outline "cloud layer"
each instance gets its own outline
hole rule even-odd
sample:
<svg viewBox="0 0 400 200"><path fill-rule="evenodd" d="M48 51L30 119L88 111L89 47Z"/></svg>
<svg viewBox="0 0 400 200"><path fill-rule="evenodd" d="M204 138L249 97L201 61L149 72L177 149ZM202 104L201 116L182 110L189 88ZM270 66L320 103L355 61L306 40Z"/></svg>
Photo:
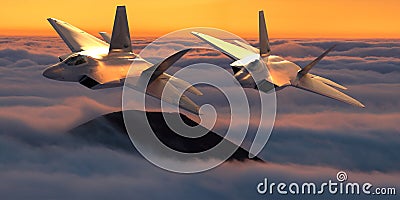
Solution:
<svg viewBox="0 0 400 200"><path fill-rule="evenodd" d="M344 84L349 88L346 92L363 102L368 107L360 109L323 97L293 88L287 88L277 93L278 105L277 120L270 139L260 156L266 160L267 165L254 162L238 163L228 163L208 172L192 175L175 174L161 170L140 157L104 146L90 144L65 134L68 130L100 115L120 110L121 102L121 89L93 91L74 83L57 82L43 78L41 73L46 66L57 62L57 56L70 52L59 38L27 37L1 37L0 43L0 178L4 184L0 184L0 194L5 199L153 199L264 199L268 197L257 194L256 185L265 177L277 181L322 181L334 179L338 171L345 170L349 175L351 181L366 181L378 186L395 186L400 189L400 158L398 154L400 145L398 120L400 116L400 82L400 41L376 40L272 40L272 52L304 66L333 44L338 44L337 48L311 71ZM177 65L185 65L201 61L217 64L229 70L230 59L215 51L193 51ZM153 39L142 38L133 41L136 53ZM343 199L378 199L378 196L344 196ZM203 97L192 97L199 103L205 102L201 98L219 97L211 92ZM322 196L298 196L304 199L320 199ZM177 43L171 49L190 44L186 41ZM274 199L291 199L294 197L274 195ZM332 199L336 196L325 195L323 199ZM224 107L223 101L217 100L216 104ZM205 91L213 91L205 87L199 87ZM247 40L256 46L256 40ZM171 72L180 69L174 67Z"/></svg>

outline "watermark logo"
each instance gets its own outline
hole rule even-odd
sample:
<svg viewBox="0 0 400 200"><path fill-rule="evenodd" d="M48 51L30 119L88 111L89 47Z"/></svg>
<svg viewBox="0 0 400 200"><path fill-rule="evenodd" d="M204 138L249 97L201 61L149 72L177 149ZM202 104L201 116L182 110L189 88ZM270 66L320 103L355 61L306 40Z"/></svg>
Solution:
<svg viewBox="0 0 400 200"><path fill-rule="evenodd" d="M348 178L346 172L342 171L339 171L336 176L337 180L340 182L348 181L347 180Z"/></svg>
<svg viewBox="0 0 400 200"><path fill-rule="evenodd" d="M374 187L372 183L367 182L361 183L352 182L348 182L348 178L347 173L343 171L339 171L336 176L336 181L330 180L321 183L311 182L306 182L300 183L294 182L288 183L282 182L278 183L274 182L269 182L267 177L262 182L258 183L256 189L259 194L266 195L266 194L271 195L275 194L282 195L320 195L324 194L335 195L396 195L396 187Z"/></svg>
<svg viewBox="0 0 400 200"><path fill-rule="evenodd" d="M215 55L221 49L216 49L192 35L191 32L201 32L234 43L234 40L245 41L234 34L217 29L205 28L192 28L174 32L159 38L148 45L141 51L138 58L133 60L123 88L122 107L125 125L132 142L137 150L149 161L155 165L166 170L181 173L192 173L204 171L217 166L231 157L246 138L250 126L252 127L251 144L248 157L252 158L260 152L268 140L274 124L276 109L276 98L273 86L268 93L256 92L255 88L265 87L265 80L268 76L268 68L262 59L252 62L247 66L238 66L242 74L252 78L247 79L246 83L242 82L229 71L218 64L208 62L210 51ZM212 130L224 138L223 140L211 148L196 152L183 152L164 144L155 134L146 113L130 112L134 110L149 111L149 95L161 99L158 111L162 111L164 120L170 129L180 136L187 138L200 138ZM151 74L147 76L141 76L140 72L162 61L166 58L185 49L200 50L208 49L208 52L193 56L184 66L174 68L177 70L173 74L168 71L155 80ZM181 113L187 104L193 106L192 102L199 105L199 126L190 126L185 124L180 115L171 113ZM225 107L220 105L215 95L207 88L212 88L224 96L229 105ZM202 97L190 94L191 88L203 85ZM252 113L249 96L252 100L257 99L260 105L256 114ZM214 129L219 118L223 120L226 127ZM243 85L251 87L253 91L250 95L245 92ZM249 120L256 115L257 120ZM191 144L175 144L182 146ZM211 100L210 104L205 99Z"/></svg>

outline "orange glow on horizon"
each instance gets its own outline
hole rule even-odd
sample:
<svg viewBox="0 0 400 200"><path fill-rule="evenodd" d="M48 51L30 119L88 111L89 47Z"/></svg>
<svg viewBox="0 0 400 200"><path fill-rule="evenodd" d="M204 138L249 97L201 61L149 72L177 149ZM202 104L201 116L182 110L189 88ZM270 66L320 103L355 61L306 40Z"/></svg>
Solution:
<svg viewBox="0 0 400 200"><path fill-rule="evenodd" d="M272 38L400 38L399 11L400 1L394 0L384 0L380 1L360 0L349 1L343 0L330 1L310 0L299 1L291 0L282 1L278 0L240 0L204 0L200 1L192 0L174 0L164 1L160 0L146 1L111 1L99 0L79 1L75 0L65 1L56 1L44 0L36 1L16 0L2 3L0 15L0 35L35 35L56 36L55 32L45 18L53 17L67 22L97 36L99 31L111 32L116 5L126 5L132 37L160 36L176 30L192 27L212 27L222 29L243 37L258 37L258 10L264 10L271 39Z"/></svg>

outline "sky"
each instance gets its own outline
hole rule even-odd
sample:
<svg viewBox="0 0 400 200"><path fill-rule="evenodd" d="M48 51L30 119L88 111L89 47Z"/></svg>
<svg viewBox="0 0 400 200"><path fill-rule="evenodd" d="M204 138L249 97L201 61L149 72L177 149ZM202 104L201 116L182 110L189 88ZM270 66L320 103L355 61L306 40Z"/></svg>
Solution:
<svg viewBox="0 0 400 200"><path fill-rule="evenodd" d="M400 188L400 157L398 153L400 145L398 120L400 116L399 70L400 62L400 40L352 40L310 39L278 39L270 41L274 53L304 66L333 44L339 45L311 71L338 82L349 88L345 92L366 104L365 110L318 95L290 87L277 92L277 112L275 125L270 139L259 156L265 160L265 164L248 161L243 163L226 163L207 172L190 175L171 173L154 166L140 156L99 143L88 143L66 133L78 126L94 119L99 119L101 127L114 126L100 119L102 115L121 110L121 89L90 90L78 84L50 80L43 77L41 73L49 65L58 61L57 56L70 52L59 37L0 37L0 178L5 184L0 184L0 195L6 199L157 199L265 199L271 196L257 194L256 185L265 178L277 182L301 182L334 180L337 172L343 170L348 174L349 181L360 182L370 182L378 186ZM231 60L218 52L194 52L183 58L180 64L195 62L211 62L228 69ZM204 99L213 99L218 103L218 96L206 87L199 87L205 95L201 97L189 96L201 105ZM288 196L274 195L272 199L335 199L339 196ZM397 196L352 196L340 196L340 199L397 199ZM136 53L155 38L142 38L133 41ZM115 142L114 128L105 128L106 141ZM187 41L175 43L171 48L188 45ZM257 39L248 39L249 44L257 45ZM87 129L81 129L80 134L91 134ZM156 47L154 54L159 54ZM220 103L212 105L224 106Z"/></svg>
<svg viewBox="0 0 400 200"><path fill-rule="evenodd" d="M161 0L147 1L120 1L94 0L84 1L78 0L62 1L40 0L17 0L13 1L3 1L0 10L0 35L55 35L55 33L45 19L51 16L65 21L93 34L102 31L111 32L116 5L126 5L131 31L134 36L160 36L169 32L184 28L197 27L212 27L226 30L243 37L253 37L257 35L257 11L264 9L270 34L274 38L400 38L400 27L398 23L400 16L399 8L400 2L396 0L355 0L351 1L343 0L328 1L310 0L297 1L293 0L250 0L246 1L232 0L204 0L200 1L194 0L173 0L165 1Z"/></svg>

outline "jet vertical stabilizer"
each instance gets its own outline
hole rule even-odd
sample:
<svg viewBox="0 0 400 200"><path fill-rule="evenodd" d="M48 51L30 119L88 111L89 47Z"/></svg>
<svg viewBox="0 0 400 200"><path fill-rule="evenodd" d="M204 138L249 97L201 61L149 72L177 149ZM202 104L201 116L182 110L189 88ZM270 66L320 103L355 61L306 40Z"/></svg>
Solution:
<svg viewBox="0 0 400 200"><path fill-rule="evenodd" d="M271 49L270 47L268 34L265 20L264 13L263 11L259 11L259 40L260 54L262 57L270 55Z"/></svg>
<svg viewBox="0 0 400 200"><path fill-rule="evenodd" d="M300 78L307 74L315 65L319 62L332 50L337 46L335 45L333 46L327 50L322 54L310 63L305 67L301 69L298 73L298 77Z"/></svg>
<svg viewBox="0 0 400 200"><path fill-rule="evenodd" d="M110 46L110 53L114 51L121 52L132 52L132 48L129 29L125 6L118 6L117 9L115 17L113 29L111 37Z"/></svg>
<svg viewBox="0 0 400 200"><path fill-rule="evenodd" d="M110 43L111 41L111 36L106 32L99 32L99 33L105 42Z"/></svg>

